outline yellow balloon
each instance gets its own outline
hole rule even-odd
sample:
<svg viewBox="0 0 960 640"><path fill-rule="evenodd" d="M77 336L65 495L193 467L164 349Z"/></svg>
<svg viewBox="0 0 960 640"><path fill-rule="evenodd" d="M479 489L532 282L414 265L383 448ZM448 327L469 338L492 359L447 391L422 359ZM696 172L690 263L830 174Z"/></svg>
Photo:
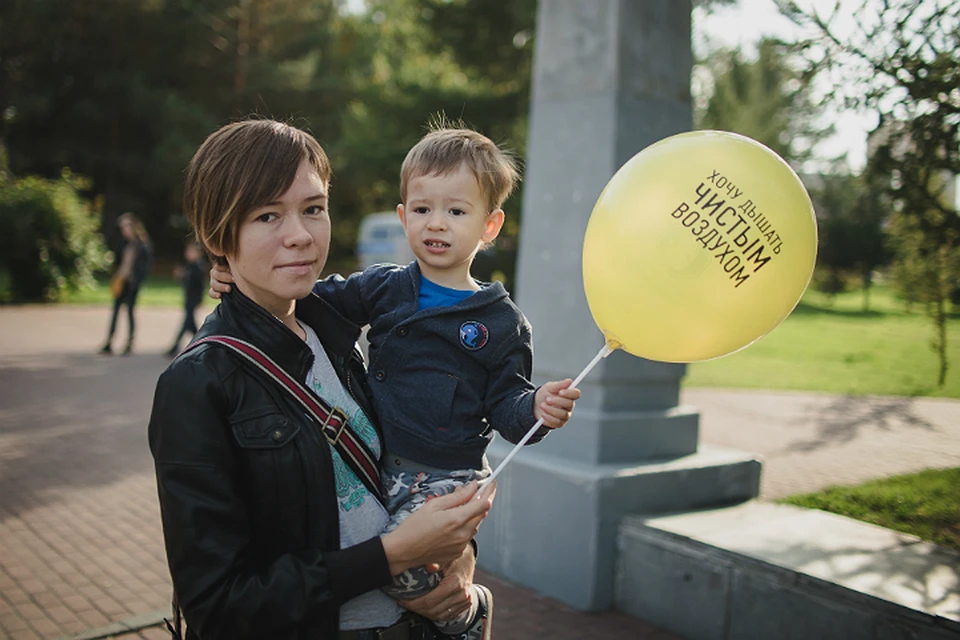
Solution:
<svg viewBox="0 0 960 640"><path fill-rule="evenodd" d="M773 151L750 138L724 131L692 131L668 137L642 150L615 173L600 195L589 220L584 241L583 274L586 296L593 318L612 348L621 348L637 356L665 362L696 362L724 356L750 345L780 324L794 310L810 280L816 259L817 225L810 198L795 172Z"/></svg>

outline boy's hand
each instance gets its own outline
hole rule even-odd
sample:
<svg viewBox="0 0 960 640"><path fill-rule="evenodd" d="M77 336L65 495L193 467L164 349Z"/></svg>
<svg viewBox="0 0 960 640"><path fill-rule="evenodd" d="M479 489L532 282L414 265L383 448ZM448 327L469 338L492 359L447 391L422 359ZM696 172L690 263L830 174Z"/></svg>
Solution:
<svg viewBox="0 0 960 640"><path fill-rule="evenodd" d="M234 282L228 266L222 266L214 264L209 272L210 278L210 287L208 293L211 298L220 299L222 294L230 292L231 288L230 284Z"/></svg>
<svg viewBox="0 0 960 640"><path fill-rule="evenodd" d="M555 429L564 426L571 416L576 401L581 395L580 389L570 388L572 380L568 378L564 380L548 382L542 385L536 392L534 406L534 414L538 420L542 419L545 426Z"/></svg>

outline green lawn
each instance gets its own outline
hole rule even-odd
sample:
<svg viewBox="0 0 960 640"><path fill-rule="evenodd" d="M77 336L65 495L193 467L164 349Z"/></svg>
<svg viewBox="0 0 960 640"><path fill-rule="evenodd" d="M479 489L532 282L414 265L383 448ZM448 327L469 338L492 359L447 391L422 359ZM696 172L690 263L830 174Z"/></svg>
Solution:
<svg viewBox="0 0 960 640"><path fill-rule="evenodd" d="M918 395L960 398L960 313L953 313L948 326L948 372L944 388L936 388L937 357L930 345L933 335L933 323L918 306L909 312L889 289L878 287L871 297L871 311L863 313L861 292L841 294L832 302L822 293L810 290L790 316L768 335L742 351L720 359L689 365L685 385L691 387L732 387L820 391L850 394Z"/></svg>
<svg viewBox="0 0 960 640"><path fill-rule="evenodd" d="M170 278L163 278L151 277L146 280L139 294L137 305L154 306L182 307L183 302L183 292L180 282ZM95 288L69 293L64 296L63 302L67 304L102 305L112 305L112 299L107 282L100 282ZM215 301L207 297L203 305L210 308L215 307Z"/></svg>
<svg viewBox="0 0 960 640"><path fill-rule="evenodd" d="M808 494L788 497L779 502L827 511L917 536L925 540L960 551L960 468L940 470L928 470L913 474L891 477L869 482L859 486L834 488L815 494Z"/></svg>

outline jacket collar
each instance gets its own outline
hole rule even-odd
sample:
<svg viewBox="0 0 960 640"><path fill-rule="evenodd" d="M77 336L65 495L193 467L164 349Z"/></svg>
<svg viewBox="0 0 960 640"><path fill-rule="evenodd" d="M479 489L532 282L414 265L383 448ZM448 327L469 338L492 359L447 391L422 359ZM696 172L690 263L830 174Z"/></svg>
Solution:
<svg viewBox="0 0 960 640"><path fill-rule="evenodd" d="M302 381L313 361L313 355L305 342L276 317L257 304L234 286L231 292L223 295L220 304L215 312L223 321L223 326L201 329L199 338L216 333L226 333L253 343L267 354L282 368ZM351 352L360 334L360 328L341 316L325 302L312 293L296 303L296 317L313 328L324 347L331 356L347 357Z"/></svg>
<svg viewBox="0 0 960 640"><path fill-rule="evenodd" d="M481 286L480 290L457 305L458 310L476 308L487 305L508 296L506 289L500 281L489 283L477 280ZM409 279L409 285L413 288L415 302L419 295L422 273L418 262L414 259L406 268Z"/></svg>

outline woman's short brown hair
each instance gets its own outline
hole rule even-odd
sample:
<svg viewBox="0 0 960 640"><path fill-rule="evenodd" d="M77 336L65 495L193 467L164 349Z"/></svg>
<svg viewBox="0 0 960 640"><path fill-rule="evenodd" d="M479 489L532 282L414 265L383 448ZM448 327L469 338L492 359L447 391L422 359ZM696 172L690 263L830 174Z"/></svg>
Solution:
<svg viewBox="0 0 960 640"><path fill-rule="evenodd" d="M411 148L402 164L400 182L401 199L405 204L409 182L415 178L427 175L445 175L457 170L461 164L466 164L477 179L488 208L488 212L500 209L519 181L519 174L515 160L509 152L500 148L487 136L466 128L450 128L441 123L436 125L415 145Z"/></svg>
<svg viewBox="0 0 960 640"><path fill-rule="evenodd" d="M268 119L250 119L225 125L207 137L194 155L186 170L183 202L184 210L196 236L216 261L222 262L224 255L235 254L240 224L251 211L276 200L289 189L295 178L297 169L304 159L309 160L324 183L330 183L331 169L326 154L313 136L291 125Z"/></svg>

